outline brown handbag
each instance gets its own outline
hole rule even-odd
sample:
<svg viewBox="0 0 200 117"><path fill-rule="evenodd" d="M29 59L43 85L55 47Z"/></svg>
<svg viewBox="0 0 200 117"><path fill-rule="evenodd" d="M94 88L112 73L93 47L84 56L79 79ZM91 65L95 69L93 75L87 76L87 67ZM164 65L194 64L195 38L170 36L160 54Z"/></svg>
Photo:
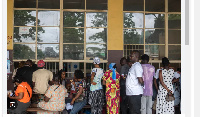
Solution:
<svg viewBox="0 0 200 117"><path fill-rule="evenodd" d="M166 97L166 101L169 101L167 102L175 100L175 98L173 94L169 93L167 93ZM171 94L171 95L170 96L170 94Z"/></svg>

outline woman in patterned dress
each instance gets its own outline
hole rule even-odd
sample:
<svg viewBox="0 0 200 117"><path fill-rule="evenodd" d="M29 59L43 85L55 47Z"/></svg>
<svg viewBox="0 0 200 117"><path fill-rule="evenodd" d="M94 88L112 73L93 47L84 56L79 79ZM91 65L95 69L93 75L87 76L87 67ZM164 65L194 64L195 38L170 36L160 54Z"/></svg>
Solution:
<svg viewBox="0 0 200 117"><path fill-rule="evenodd" d="M172 81L174 78L174 70L169 68L169 64L170 64L168 59L165 56L162 60L162 62L164 69L160 70L159 73L159 80L160 80L159 84L159 88L157 97L156 112L158 114L174 114L174 101L169 101L169 102L165 99L167 94L169 93L173 93L173 88Z"/></svg>
<svg viewBox="0 0 200 117"><path fill-rule="evenodd" d="M37 106L45 110L49 110L47 111L39 111L36 113L41 114L53 114L59 112L57 111L61 111L64 110L65 106L65 97L67 93L67 89L63 85L59 85L59 80L57 77L53 79L53 81L54 85L50 86L46 92L45 95L44 101L39 102Z"/></svg>
<svg viewBox="0 0 200 117"><path fill-rule="evenodd" d="M120 93L120 85L119 83L120 79L120 75L116 70L116 65L115 63L111 63L109 66L109 70L106 71L103 77L103 84L106 85L106 95L107 109L107 113L110 114L119 114L119 109Z"/></svg>

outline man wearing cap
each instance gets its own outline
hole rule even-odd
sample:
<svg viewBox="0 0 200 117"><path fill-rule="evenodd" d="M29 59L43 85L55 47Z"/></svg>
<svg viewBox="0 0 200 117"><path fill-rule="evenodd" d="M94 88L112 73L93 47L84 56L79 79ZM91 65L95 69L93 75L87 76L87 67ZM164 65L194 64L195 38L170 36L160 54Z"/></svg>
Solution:
<svg viewBox="0 0 200 117"><path fill-rule="evenodd" d="M23 79L20 77L16 76L14 79L14 81L13 81L17 87L16 91L15 92L15 96L13 97L9 95L11 94L8 94L8 98L15 100L17 100L13 102L14 106L14 109L10 108L12 109L8 109L8 113L11 114L25 114L25 112L30 105L31 103L30 98L31 100L32 94L32 90L30 86L27 82L23 82Z"/></svg>
<svg viewBox="0 0 200 117"><path fill-rule="evenodd" d="M49 85L48 82L51 81L52 81L53 77L53 73L51 71L47 70L44 68L45 64L46 63L42 60L39 60L37 64L38 67L38 71L37 69L34 73L33 71L33 75L32 79L34 88L33 89L34 92L40 94L45 94L47 90Z"/></svg>

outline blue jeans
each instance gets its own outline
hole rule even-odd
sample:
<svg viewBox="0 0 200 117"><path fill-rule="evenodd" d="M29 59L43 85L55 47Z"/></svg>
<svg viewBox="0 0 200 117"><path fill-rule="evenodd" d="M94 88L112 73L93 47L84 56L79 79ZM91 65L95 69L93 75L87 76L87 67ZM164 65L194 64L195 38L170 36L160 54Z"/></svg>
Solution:
<svg viewBox="0 0 200 117"><path fill-rule="evenodd" d="M81 102L75 102L74 106L73 104L73 108L70 113L71 114L75 114L79 112L87 103L87 99L86 99Z"/></svg>

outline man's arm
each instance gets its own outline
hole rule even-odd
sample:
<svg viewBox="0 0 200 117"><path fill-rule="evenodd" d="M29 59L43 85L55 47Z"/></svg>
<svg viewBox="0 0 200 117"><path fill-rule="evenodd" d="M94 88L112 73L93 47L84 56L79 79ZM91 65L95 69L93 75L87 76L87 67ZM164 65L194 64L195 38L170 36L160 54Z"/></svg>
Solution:
<svg viewBox="0 0 200 117"><path fill-rule="evenodd" d="M142 86L144 86L144 82L142 77L137 77L139 82Z"/></svg>
<svg viewBox="0 0 200 117"><path fill-rule="evenodd" d="M154 85L157 91L158 91L157 81L156 80L158 79L154 78L153 77L154 81Z"/></svg>

